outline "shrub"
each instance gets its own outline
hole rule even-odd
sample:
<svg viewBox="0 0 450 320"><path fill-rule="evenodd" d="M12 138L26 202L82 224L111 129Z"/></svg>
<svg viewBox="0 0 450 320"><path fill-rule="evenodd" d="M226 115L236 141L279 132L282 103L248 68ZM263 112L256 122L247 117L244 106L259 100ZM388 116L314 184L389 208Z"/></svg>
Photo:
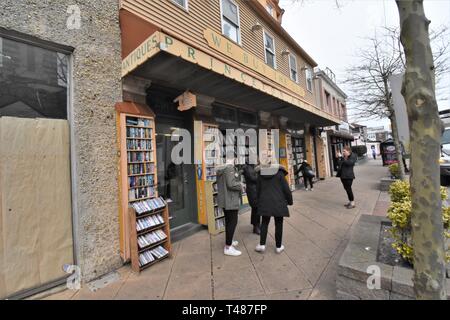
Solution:
<svg viewBox="0 0 450 320"><path fill-rule="evenodd" d="M391 175L391 177L393 177L397 179L400 178L400 168L398 163L394 163L389 166L389 170Z"/></svg>
<svg viewBox="0 0 450 320"><path fill-rule="evenodd" d="M411 214L412 210L410 186L408 182L399 180L393 183L390 188L389 192L391 199L391 204L388 210L388 217L392 223L391 233L394 239L394 242L392 246L402 257L404 259L413 265L413 244L411 238ZM442 210L444 231L444 237L450 239L450 234L449 230L450 226L450 208L444 204L444 202L448 196L446 187L441 187L441 198L443 201L443 206ZM446 261L450 263L450 246L446 250Z"/></svg>

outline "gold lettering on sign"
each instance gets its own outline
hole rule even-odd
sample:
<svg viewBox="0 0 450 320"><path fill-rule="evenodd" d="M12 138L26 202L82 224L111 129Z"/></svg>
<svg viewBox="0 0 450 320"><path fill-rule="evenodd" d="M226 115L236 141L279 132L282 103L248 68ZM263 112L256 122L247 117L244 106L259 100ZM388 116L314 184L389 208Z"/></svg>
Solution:
<svg viewBox="0 0 450 320"><path fill-rule="evenodd" d="M207 41L209 46L245 66L261 74L267 78L277 83L302 97L305 97L305 90L287 76L280 72L266 65L265 62L254 55L245 51L239 46L211 29L208 28L204 30L204 37Z"/></svg>

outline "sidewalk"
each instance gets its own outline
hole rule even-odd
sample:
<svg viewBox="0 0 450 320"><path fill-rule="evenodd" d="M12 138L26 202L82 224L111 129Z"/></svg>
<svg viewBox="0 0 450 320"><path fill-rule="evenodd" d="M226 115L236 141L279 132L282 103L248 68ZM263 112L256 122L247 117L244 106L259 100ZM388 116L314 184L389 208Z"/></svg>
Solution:
<svg viewBox="0 0 450 320"><path fill-rule="evenodd" d="M340 180L336 178L329 178L316 184L314 192L298 191L294 192L294 205L290 209L291 217L285 220L283 240L286 250L280 255L275 253L273 221L270 226L266 254L260 254L254 251L260 237L251 233L250 212L240 215L235 237L239 242L239 249L244 253L239 257L228 257L223 255L224 234L210 236L206 230L173 244L173 257L154 266L137 275L132 272L129 266L122 267L113 276L117 277L116 281L94 292L86 285L79 291L66 291L50 296L44 299L302 299L335 299L335 280L338 261L351 234L351 229L361 214L372 214L380 197L379 179L387 173L378 161L371 160L355 168L356 179L354 185L357 208L350 211L344 207L347 199Z"/></svg>

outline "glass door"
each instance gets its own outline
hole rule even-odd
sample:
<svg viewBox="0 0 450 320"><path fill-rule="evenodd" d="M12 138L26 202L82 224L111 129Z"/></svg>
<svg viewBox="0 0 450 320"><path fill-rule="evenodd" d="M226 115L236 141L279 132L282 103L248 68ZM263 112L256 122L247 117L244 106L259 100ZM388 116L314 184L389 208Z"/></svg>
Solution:
<svg viewBox="0 0 450 320"><path fill-rule="evenodd" d="M192 222L196 222L194 209L192 205L195 201L195 181L193 169L193 165L189 164L176 164L172 161L171 156L173 148L179 143L171 139L172 135L177 128L177 123L170 124L164 123L159 123L156 121L156 136L158 187L159 195L164 197L169 204L170 225L171 229Z"/></svg>

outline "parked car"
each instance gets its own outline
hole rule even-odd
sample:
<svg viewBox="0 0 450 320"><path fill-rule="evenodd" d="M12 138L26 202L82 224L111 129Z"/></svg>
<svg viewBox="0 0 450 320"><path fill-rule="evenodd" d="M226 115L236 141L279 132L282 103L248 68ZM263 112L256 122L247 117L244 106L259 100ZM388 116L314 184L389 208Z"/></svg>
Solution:
<svg viewBox="0 0 450 320"><path fill-rule="evenodd" d="M450 184L450 118L441 118L443 122L445 127L441 142L441 156L439 161L440 165L441 180L441 184L448 185Z"/></svg>

